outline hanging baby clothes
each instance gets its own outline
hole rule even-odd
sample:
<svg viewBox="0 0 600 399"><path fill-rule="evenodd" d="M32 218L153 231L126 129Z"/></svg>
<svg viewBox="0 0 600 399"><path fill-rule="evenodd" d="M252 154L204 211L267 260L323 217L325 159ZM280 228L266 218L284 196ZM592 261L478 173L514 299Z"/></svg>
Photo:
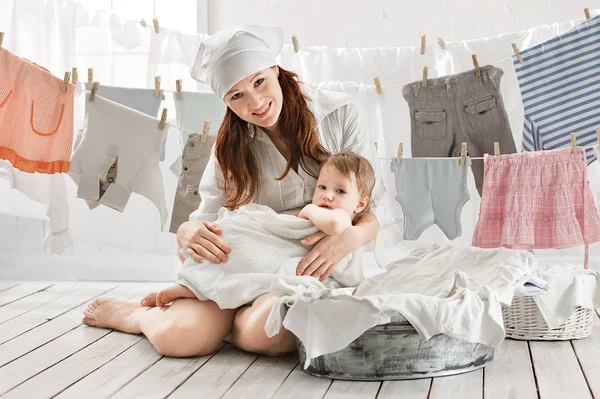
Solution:
<svg viewBox="0 0 600 399"><path fill-rule="evenodd" d="M391 165L394 172L397 192L396 199L401 206L404 214L404 228L403 239L408 240L417 240L424 230L435 224L442 230L448 239L452 240L462 235L460 218L463 207L470 198L467 187L467 173L472 160L467 157L464 166L461 166L458 159L438 159L406 158L401 160L400 165L393 159Z"/></svg>
<svg viewBox="0 0 600 399"><path fill-rule="evenodd" d="M158 114L161 103L164 98L163 90L159 90L159 97L155 96L155 91L152 89L146 89L130 88L110 86L99 86L97 95L138 111L155 118ZM96 201L86 200L89 209L94 209L101 204ZM161 146L160 161L164 161L166 142L166 137ZM79 129L74 148L77 148L83 134L83 129Z"/></svg>
<svg viewBox="0 0 600 399"><path fill-rule="evenodd" d="M461 142L467 142L469 155L478 157L494 151L493 142L499 142L502 153L514 153L516 149L499 89L503 71L492 66L480 67L481 76L476 76L473 70L455 75L428 80L427 87L423 88L421 80L407 85L403 88L403 94L409 105L411 118L411 148L413 157L455 157L460 155ZM481 160L473 160L472 168L477 188L481 196L483 181L483 165Z"/></svg>
<svg viewBox="0 0 600 399"><path fill-rule="evenodd" d="M179 145L182 152L186 146L189 131L197 132L201 132L205 120L210 121L210 131L216 133L221 125L226 110L226 106L223 100L213 93L181 92L181 100L174 99L176 108L177 124L180 128ZM181 154L170 166L171 171L176 175L180 174L182 163Z"/></svg>
<svg viewBox="0 0 600 399"><path fill-rule="evenodd" d="M600 223L587 178L587 168L583 150L577 148L577 154L572 154L571 148L557 150L503 155L498 163L494 156L484 155L485 175L484 187L479 220L475 228L473 239L473 246L488 248L504 247L518 249L543 249L550 248L559 249L585 245L585 267L588 263L588 244L600 241Z"/></svg>
<svg viewBox="0 0 600 399"><path fill-rule="evenodd" d="M600 124L600 115L597 111L600 104L600 82L597 78L600 68L600 16L596 16L555 37L531 48L521 51L523 63L513 59L525 110L525 118L523 134L523 149L527 151L547 150L570 146L570 133L576 133L578 145L587 146L596 142L595 130ZM587 153L590 163L595 157L591 150Z"/></svg>
<svg viewBox="0 0 600 399"><path fill-rule="evenodd" d="M6 181L9 190L17 190L36 202L44 205L44 209L40 212L33 211L31 206L24 206L22 201L17 202L11 201L10 195L0 192L0 212L18 216L48 218L49 222L49 228L44 238L44 247L54 253L61 254L72 245L71 235L69 225L69 207L65 179L67 174L59 173L52 174L26 173L14 168L8 161L0 159L0 178Z"/></svg>
<svg viewBox="0 0 600 399"><path fill-rule="evenodd" d="M147 198L154 203L159 210L162 228L165 224L168 216L165 204L163 182L158 162L160 147L164 139L166 130L159 130L159 123L156 119L96 95L93 102L88 102L86 112L87 125L81 142L74 152L70 174L78 185L77 196L88 200L97 201L121 212L125 209L131 193L135 192Z"/></svg>
<svg viewBox="0 0 600 399"><path fill-rule="evenodd" d="M176 233L181 224L189 220L189 215L199 207L201 199L199 193L199 188L200 180L208 163L211 154L211 150L214 143L214 136L204 136L204 143L203 136L199 134L191 134L188 138L187 143L183 151L182 160L183 166L180 173L177 189L175 196L169 232Z"/></svg>
<svg viewBox="0 0 600 399"><path fill-rule="evenodd" d="M73 137L74 86L67 84L63 94L63 80L53 76L46 70L1 48L0 49L0 127L0 158L7 160L16 168L25 172L56 173L69 171Z"/></svg>
<svg viewBox="0 0 600 399"><path fill-rule="evenodd" d="M359 106L361 110L368 128L368 132L371 136L371 140L376 143L376 147L385 146L383 131L381 112L381 97L376 91L374 86L360 83L331 81L317 84L304 83L309 86L332 91L345 93L353 98ZM380 156L385 156L380 153Z"/></svg>

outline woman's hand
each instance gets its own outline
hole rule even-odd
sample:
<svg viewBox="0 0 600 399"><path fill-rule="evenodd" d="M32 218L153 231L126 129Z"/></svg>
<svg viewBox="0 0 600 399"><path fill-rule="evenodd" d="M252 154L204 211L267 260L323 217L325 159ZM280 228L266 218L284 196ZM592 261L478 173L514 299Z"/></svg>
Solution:
<svg viewBox="0 0 600 399"><path fill-rule="evenodd" d="M205 259L214 263L227 262L227 256L231 251L230 247L219 237L222 233L222 231L218 224L212 222L198 221L189 221L181 224L177 232L177 241L180 248L184 248L187 254L198 263L202 263Z"/></svg>
<svg viewBox="0 0 600 399"><path fill-rule="evenodd" d="M305 275L312 276L324 282L330 276L334 266L343 258L360 247L360 243L357 243L355 239L357 231L355 227L349 227L340 234L329 236L322 232L318 232L301 241L305 245L309 246L318 243L314 247L299 264L297 268L297 276Z"/></svg>

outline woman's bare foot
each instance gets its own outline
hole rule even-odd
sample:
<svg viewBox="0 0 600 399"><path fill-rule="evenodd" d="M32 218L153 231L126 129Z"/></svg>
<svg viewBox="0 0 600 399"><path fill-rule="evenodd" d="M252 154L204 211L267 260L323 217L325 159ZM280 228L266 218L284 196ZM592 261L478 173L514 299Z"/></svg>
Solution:
<svg viewBox="0 0 600 399"><path fill-rule="evenodd" d="M156 307L156 298L158 294L157 292L152 292L148 294L141 300L141 305L145 307Z"/></svg>
<svg viewBox="0 0 600 399"><path fill-rule="evenodd" d="M132 317L137 310L148 310L139 304L134 302L127 302L112 298L100 297L91 301L83 312L85 317L82 321L83 324L96 327L109 328L129 333L137 334L141 333L137 317Z"/></svg>
<svg viewBox="0 0 600 399"><path fill-rule="evenodd" d="M156 297L156 306L160 307L164 306L169 303L178 298L196 298L195 294L189 289L182 285L176 284L165 289L160 291Z"/></svg>

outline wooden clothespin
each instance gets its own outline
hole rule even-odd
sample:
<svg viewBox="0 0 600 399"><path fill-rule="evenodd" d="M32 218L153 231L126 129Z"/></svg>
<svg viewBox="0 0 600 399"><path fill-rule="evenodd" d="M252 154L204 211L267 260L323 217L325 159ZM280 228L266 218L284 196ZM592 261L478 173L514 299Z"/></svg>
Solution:
<svg viewBox="0 0 600 399"><path fill-rule="evenodd" d="M292 41L295 54L299 52L299 45L298 40L296 35L292 35Z"/></svg>
<svg viewBox="0 0 600 399"><path fill-rule="evenodd" d="M0 46L1 48L4 37L4 32L0 32Z"/></svg>
<svg viewBox="0 0 600 399"><path fill-rule="evenodd" d="M78 83L78 69L77 67L73 67L72 70L71 78L71 82L73 85L77 85Z"/></svg>
<svg viewBox="0 0 600 399"><path fill-rule="evenodd" d="M597 128L596 131L596 135L598 144L600 145L600 128Z"/></svg>
<svg viewBox="0 0 600 399"><path fill-rule="evenodd" d="M423 76L422 81L421 83L423 88L427 88L428 84L428 67L426 66L424 66L423 71Z"/></svg>
<svg viewBox="0 0 600 399"><path fill-rule="evenodd" d="M375 76L374 79L374 81L377 93L380 94L382 94L382 90L379 76Z"/></svg>
<svg viewBox="0 0 600 399"><path fill-rule="evenodd" d="M182 84L182 80L181 79L177 79L179 80L176 80L176 100L180 101L181 99Z"/></svg>
<svg viewBox="0 0 600 399"><path fill-rule="evenodd" d="M460 160L459 162L460 166L465 166L466 162L467 147L467 143L463 142L461 145L461 149L460 153L461 155Z"/></svg>
<svg viewBox="0 0 600 399"><path fill-rule="evenodd" d="M521 56L520 52L516 44L514 43L512 43L512 47L515 54L519 62L519 63L523 64L523 60Z"/></svg>
<svg viewBox="0 0 600 399"><path fill-rule="evenodd" d="M160 95L161 78L160 76L156 76L155 79L155 84L154 97L159 99Z"/></svg>
<svg viewBox="0 0 600 399"><path fill-rule="evenodd" d="M97 93L99 86L99 82L94 82L92 86L89 98L89 101L92 102L94 101L96 93Z"/></svg>
<svg viewBox="0 0 600 399"><path fill-rule="evenodd" d="M421 38L421 55L425 55L426 41L426 35L422 35Z"/></svg>
<svg viewBox="0 0 600 399"><path fill-rule="evenodd" d="M141 24L144 28L147 27L147 24L144 18L143 17L140 21Z"/></svg>
<svg viewBox="0 0 600 399"><path fill-rule="evenodd" d="M445 50L446 48L444 40L440 37L437 39L438 45L439 45L441 49Z"/></svg>
<svg viewBox="0 0 600 399"><path fill-rule="evenodd" d="M154 17L153 20L154 29L157 34L159 33L160 29L159 23L157 17Z"/></svg>
<svg viewBox="0 0 600 399"><path fill-rule="evenodd" d="M571 142L572 152L573 154L577 154L577 141L575 133L571 133L570 138L571 138Z"/></svg>
<svg viewBox="0 0 600 399"><path fill-rule="evenodd" d="M209 120L205 120L203 125L203 129L202 134L200 139L201 143L206 143L210 125L210 121Z"/></svg>
<svg viewBox="0 0 600 399"><path fill-rule="evenodd" d="M590 19L591 18L589 10L589 8L584 8L584 12L586 19Z"/></svg>
<svg viewBox="0 0 600 399"><path fill-rule="evenodd" d="M92 87L93 83L93 68L88 68L88 75L87 84L87 88L89 91Z"/></svg>
<svg viewBox="0 0 600 399"><path fill-rule="evenodd" d="M62 86L61 87L61 93L63 93L64 94L67 90L69 82L71 78L71 72L65 72Z"/></svg>
<svg viewBox="0 0 600 399"><path fill-rule="evenodd" d="M475 54L473 54L472 57L474 67L475 71L475 75L479 77L480 75L481 77L481 72L479 66L477 58Z"/></svg>
<svg viewBox="0 0 600 399"><path fill-rule="evenodd" d="M167 119L167 108L163 108L161 118L159 122L159 129L162 130L165 128L165 124Z"/></svg>
<svg viewBox="0 0 600 399"><path fill-rule="evenodd" d="M401 141L398 146L396 161L396 164L399 165L400 165L402 159L403 153L403 144Z"/></svg>
<svg viewBox="0 0 600 399"><path fill-rule="evenodd" d="M500 153L499 142L494 142L494 148L495 160L496 162L500 162L501 156L500 158Z"/></svg>

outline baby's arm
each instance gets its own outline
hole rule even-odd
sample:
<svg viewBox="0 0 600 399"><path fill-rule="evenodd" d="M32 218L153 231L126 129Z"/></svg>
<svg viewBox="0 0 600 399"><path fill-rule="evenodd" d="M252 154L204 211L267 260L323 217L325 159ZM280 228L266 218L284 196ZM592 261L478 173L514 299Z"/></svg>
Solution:
<svg viewBox="0 0 600 399"><path fill-rule="evenodd" d="M297 216L309 220L319 229L328 235L339 235L347 228L352 226L352 222L349 214L345 211L341 209L326 209L313 204L307 204Z"/></svg>

